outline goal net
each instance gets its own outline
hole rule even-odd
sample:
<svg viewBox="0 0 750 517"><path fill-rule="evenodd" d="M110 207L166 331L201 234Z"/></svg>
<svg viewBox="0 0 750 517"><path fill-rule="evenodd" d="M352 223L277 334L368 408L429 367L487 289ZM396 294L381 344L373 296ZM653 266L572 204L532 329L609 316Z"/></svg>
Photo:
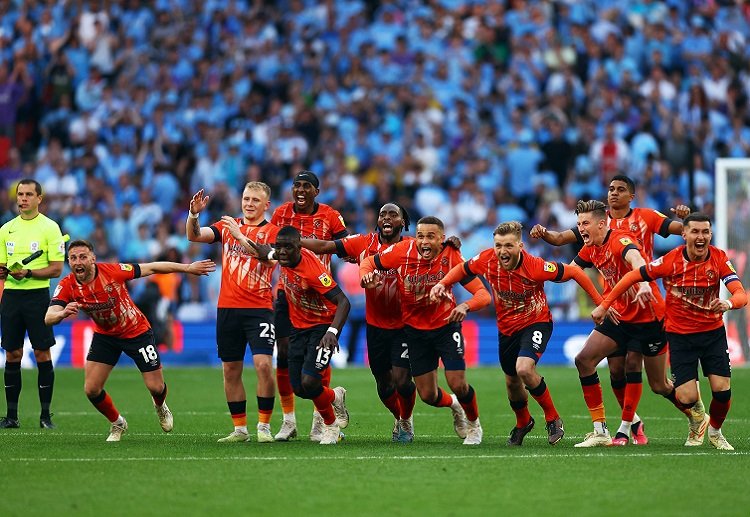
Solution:
<svg viewBox="0 0 750 517"><path fill-rule="evenodd" d="M716 161L715 217L714 244L727 251L745 288L750 287L750 265L748 261L750 254L750 159L740 158L721 158ZM733 365L739 365L750 361L750 345L748 341L748 307L738 310L733 310L726 313L727 327L731 360Z"/></svg>

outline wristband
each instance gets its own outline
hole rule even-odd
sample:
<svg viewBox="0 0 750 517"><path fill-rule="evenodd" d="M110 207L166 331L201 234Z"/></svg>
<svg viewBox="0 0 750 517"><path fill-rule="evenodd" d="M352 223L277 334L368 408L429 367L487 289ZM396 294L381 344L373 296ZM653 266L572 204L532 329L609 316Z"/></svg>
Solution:
<svg viewBox="0 0 750 517"><path fill-rule="evenodd" d="M727 304L728 303L730 311L732 308L733 310L733 302L732 304L731 300L726 300Z"/></svg>
<svg viewBox="0 0 750 517"><path fill-rule="evenodd" d="M273 260L275 256L275 251L276 250L272 249L271 250L268 254L266 258L266 260Z"/></svg>
<svg viewBox="0 0 750 517"><path fill-rule="evenodd" d="M337 336L339 331L334 327L329 327L327 330L327 331L335 335L333 336Z"/></svg>
<svg viewBox="0 0 750 517"><path fill-rule="evenodd" d="M191 219L198 219L199 215L200 214L195 214L191 211L189 210L188 218Z"/></svg>

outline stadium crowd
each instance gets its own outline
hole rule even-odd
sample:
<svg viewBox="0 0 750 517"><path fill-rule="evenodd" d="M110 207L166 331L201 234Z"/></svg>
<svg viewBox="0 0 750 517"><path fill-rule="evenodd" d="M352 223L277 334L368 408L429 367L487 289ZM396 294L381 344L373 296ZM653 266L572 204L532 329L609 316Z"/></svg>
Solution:
<svg viewBox="0 0 750 517"><path fill-rule="evenodd" d="M470 1L248 1L124 0L80 2L4 2L0 23L0 225L15 216L14 181L30 176L45 186L45 212L73 238L92 240L100 260L147 262L159 258L187 262L218 255L216 247L191 245L184 235L184 223L191 196L201 188L211 195L210 204L200 217L203 226L240 211L239 198L246 181L263 181L273 188L272 209L290 198L292 178L300 169L312 169L322 180L318 201L338 208L352 233L374 230L377 211L386 201L397 200L416 218L434 214L446 224L446 234L462 237L462 254L468 258L484 248L498 222L515 220L561 230L575 225L575 200L603 197L610 178L623 171L638 182L635 204L662 210L684 203L710 214L713 210L713 163L717 156L746 156L750 153L749 70L750 3L724 0ZM183 318L214 317L220 274L159 285ZM559 309L558 319L579 317L569 283L549 289L550 305ZM572 258L574 251L526 238L530 251L562 261ZM658 255L682 242L675 236L655 242ZM135 297L144 294L146 282L133 290Z"/></svg>

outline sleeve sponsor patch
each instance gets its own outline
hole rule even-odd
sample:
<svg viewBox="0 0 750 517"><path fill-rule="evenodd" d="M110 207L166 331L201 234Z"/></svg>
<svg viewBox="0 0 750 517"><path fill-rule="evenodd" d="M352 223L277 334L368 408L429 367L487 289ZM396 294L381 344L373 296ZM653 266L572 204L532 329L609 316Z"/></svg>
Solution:
<svg viewBox="0 0 750 517"><path fill-rule="evenodd" d="M52 298L56 298L58 296L62 289L62 286L58 284L55 289L53 293Z"/></svg>
<svg viewBox="0 0 750 517"><path fill-rule="evenodd" d="M663 218L667 218L667 216L659 211L658 210L654 210L654 213L660 217Z"/></svg>
<svg viewBox="0 0 750 517"><path fill-rule="evenodd" d="M330 276L326 273L322 273L318 278L323 286L326 287L330 287L332 284L332 280Z"/></svg>
<svg viewBox="0 0 750 517"><path fill-rule="evenodd" d="M126 264L120 263L119 265L122 271L133 271L133 266L130 264Z"/></svg>
<svg viewBox="0 0 750 517"><path fill-rule="evenodd" d="M63 241L59 243L58 248L58 252L64 254L65 250L65 242Z"/></svg>
<svg viewBox="0 0 750 517"><path fill-rule="evenodd" d="M624 238L619 239L619 241L623 246L627 246L633 244L633 241L630 239L626 237Z"/></svg>
<svg viewBox="0 0 750 517"><path fill-rule="evenodd" d="M736 270L731 262L731 260L727 260L726 263L726 264L730 270L734 273L736 273Z"/></svg>
<svg viewBox="0 0 750 517"><path fill-rule="evenodd" d="M557 265L554 263L545 261L544 264L544 271L551 273L553 273L557 271Z"/></svg>
<svg viewBox="0 0 750 517"><path fill-rule="evenodd" d="M652 267L657 267L663 263L663 257L659 257L659 258L650 262L649 266Z"/></svg>
<svg viewBox="0 0 750 517"><path fill-rule="evenodd" d="M346 225L342 215L339 215L338 218L342 225L342 226L346 227Z"/></svg>

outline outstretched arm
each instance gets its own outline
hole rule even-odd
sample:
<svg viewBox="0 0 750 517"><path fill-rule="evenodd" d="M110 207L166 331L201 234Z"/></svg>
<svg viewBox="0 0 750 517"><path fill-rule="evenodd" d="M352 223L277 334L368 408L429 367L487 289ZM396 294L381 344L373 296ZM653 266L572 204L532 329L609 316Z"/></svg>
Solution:
<svg viewBox="0 0 750 517"><path fill-rule="evenodd" d="M467 275L465 268L465 262L453 267L443 279L430 290L430 301L435 302L440 298L447 296L447 289L451 288L456 282L459 282L464 279Z"/></svg>
<svg viewBox="0 0 750 517"><path fill-rule="evenodd" d="M319 255L322 254L333 254L337 253L337 249L335 241L331 241L315 239L311 239L303 238L301 241L301 246Z"/></svg>
<svg viewBox="0 0 750 517"><path fill-rule="evenodd" d="M574 232L572 230L568 229L561 232L550 230L540 224L536 224L530 231L530 236L535 239L540 238L551 245L558 246L575 243L577 239Z"/></svg>
<svg viewBox="0 0 750 517"><path fill-rule="evenodd" d="M639 282L645 282L641 268L629 272L618 281L611 291L592 312L592 318L598 325L603 321L607 311L615 300L627 291L630 287Z"/></svg>
<svg viewBox="0 0 750 517"><path fill-rule="evenodd" d="M360 267L360 286L366 289L371 289L379 286L382 282L375 263L374 256L370 256L361 262Z"/></svg>
<svg viewBox="0 0 750 517"><path fill-rule="evenodd" d="M459 322L464 320L468 312L475 311L487 306L492 301L489 293L479 278L475 278L468 283L464 287L473 295L472 298L456 306L447 318L447 322Z"/></svg>
<svg viewBox="0 0 750 517"><path fill-rule="evenodd" d="M575 265L566 265L562 276L561 281L567 281L571 279L575 280L586 292L595 304L599 305L602 301L602 297L599 293L591 280L579 266Z"/></svg>
<svg viewBox="0 0 750 517"><path fill-rule="evenodd" d="M155 274L171 273L175 272L186 273L198 276L206 275L216 270L216 265L211 259L207 259L186 264L164 261L139 264L141 278Z"/></svg>

